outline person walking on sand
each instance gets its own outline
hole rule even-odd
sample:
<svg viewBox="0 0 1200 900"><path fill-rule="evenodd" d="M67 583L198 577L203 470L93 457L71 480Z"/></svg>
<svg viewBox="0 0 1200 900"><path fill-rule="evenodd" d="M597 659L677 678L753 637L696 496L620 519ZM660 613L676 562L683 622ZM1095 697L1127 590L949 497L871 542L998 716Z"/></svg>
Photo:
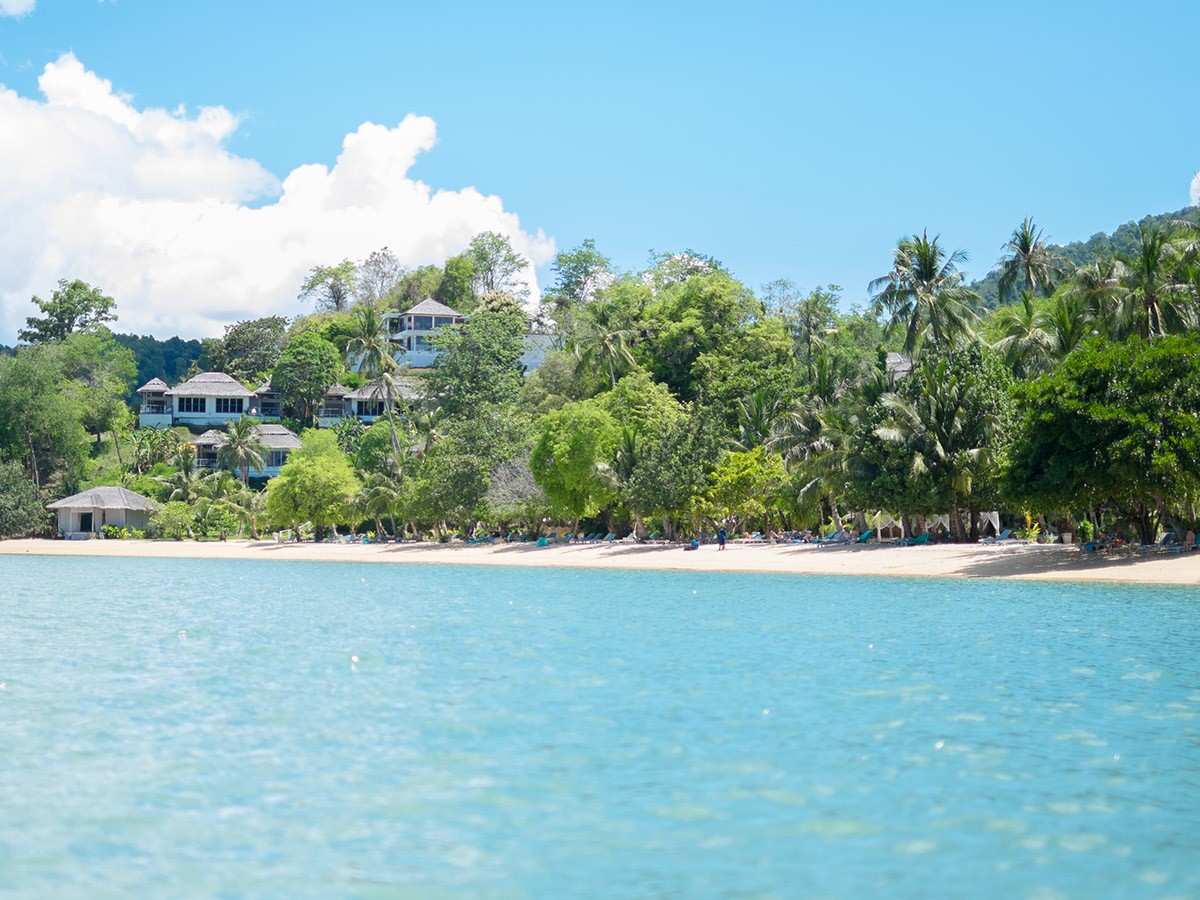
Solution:
<svg viewBox="0 0 1200 900"><path fill-rule="evenodd" d="M723 525L718 531L717 536L718 550L723 551L726 547L727 533L726 529Z"/></svg>

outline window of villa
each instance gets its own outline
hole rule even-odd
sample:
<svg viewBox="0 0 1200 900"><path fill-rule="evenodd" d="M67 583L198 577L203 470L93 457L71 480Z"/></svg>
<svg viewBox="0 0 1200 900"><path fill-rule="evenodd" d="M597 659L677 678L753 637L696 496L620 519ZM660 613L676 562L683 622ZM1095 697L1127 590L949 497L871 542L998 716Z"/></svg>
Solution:
<svg viewBox="0 0 1200 900"><path fill-rule="evenodd" d="M382 401L376 400L357 400L357 415L361 417L377 417L383 415L383 405Z"/></svg>
<svg viewBox="0 0 1200 900"><path fill-rule="evenodd" d="M429 316L413 316L413 330L423 330L427 331L433 329L433 317Z"/></svg>
<svg viewBox="0 0 1200 900"><path fill-rule="evenodd" d="M270 453L270 458L269 465L272 467L281 467L285 462L289 452L288 450L272 450Z"/></svg>
<svg viewBox="0 0 1200 900"><path fill-rule="evenodd" d="M216 413L242 414L244 406L244 400L241 398L216 398Z"/></svg>
<svg viewBox="0 0 1200 900"><path fill-rule="evenodd" d="M206 413L206 398L200 397L181 397L177 398L178 406L179 413Z"/></svg>

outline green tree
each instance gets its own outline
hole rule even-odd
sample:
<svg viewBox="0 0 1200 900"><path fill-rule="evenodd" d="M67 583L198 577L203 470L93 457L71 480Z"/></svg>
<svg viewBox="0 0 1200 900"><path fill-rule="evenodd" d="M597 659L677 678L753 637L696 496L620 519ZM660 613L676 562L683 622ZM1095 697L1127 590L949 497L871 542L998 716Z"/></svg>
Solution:
<svg viewBox="0 0 1200 900"><path fill-rule="evenodd" d="M116 320L114 299L103 294L100 288L91 286L78 279L71 281L60 279L58 289L53 292L49 301L33 296L32 301L44 315L40 317L27 317L26 328L18 331L18 339L31 344L37 344L63 340L70 334L91 329Z"/></svg>
<svg viewBox="0 0 1200 900"><path fill-rule="evenodd" d="M1136 527L1143 543L1152 543L1163 521L1180 521L1193 525L1200 484L1200 344L1195 337L1172 336L1153 344L1135 337L1120 345L1093 339L1064 360L1057 369L1020 390L1022 414L1005 480L1006 493L1014 502L1045 511L1077 512L1108 507L1117 511Z"/></svg>
<svg viewBox="0 0 1200 900"><path fill-rule="evenodd" d="M840 291L837 285L830 284L827 288L818 288L796 302L794 309L786 318L791 327L798 355L803 357L808 382L812 383L814 375L813 369L816 356L826 347L826 339L835 329L836 314Z"/></svg>
<svg viewBox="0 0 1200 900"><path fill-rule="evenodd" d="M330 529L352 518L354 500L362 488L348 460L337 446L335 435L328 431L307 430L301 436L302 446L291 453L278 475L268 482L266 508L271 519L279 526L287 526L297 530L302 523L310 523L316 529L318 540Z"/></svg>
<svg viewBox="0 0 1200 900"><path fill-rule="evenodd" d="M188 503L178 500L172 500L155 510L150 517L150 527L151 533L179 541L191 535L192 529L195 522L195 516L191 507Z"/></svg>
<svg viewBox="0 0 1200 900"><path fill-rule="evenodd" d="M315 266L311 268L301 287L298 299L313 302L316 311L342 312L348 310L354 301L358 275L358 269L351 260L345 259L334 266Z"/></svg>
<svg viewBox="0 0 1200 900"><path fill-rule="evenodd" d="M207 370L224 372L245 383L254 381L272 370L279 358L285 345L288 323L286 318L281 316L271 316L257 319L240 321L232 325L226 326L223 338L206 344L203 365Z"/></svg>
<svg viewBox="0 0 1200 900"><path fill-rule="evenodd" d="M757 522L765 528L768 513L778 501L780 493L786 483L784 466L781 457L760 446L748 451L730 452L723 456L710 476L706 501L706 514L711 521L730 524L736 529L747 523Z"/></svg>
<svg viewBox="0 0 1200 900"><path fill-rule="evenodd" d="M476 267L468 252L450 258L445 262L444 273L432 295L433 299L451 308L463 313L472 312L475 302Z"/></svg>
<svg viewBox="0 0 1200 900"><path fill-rule="evenodd" d="M77 393L64 388L64 378L52 345L35 345L19 349L15 356L0 358L0 458L21 461L30 478L39 489L53 476L61 475L65 489L75 489L84 473L87 457L87 436L82 423L83 414Z"/></svg>
<svg viewBox="0 0 1200 900"><path fill-rule="evenodd" d="M393 293L391 305L398 310L405 311L427 298L434 298L455 308L453 303L449 303L439 295L440 287L444 277L443 269L435 265L426 265L408 272L402 276ZM469 275L465 280L469 288L472 279Z"/></svg>
<svg viewBox="0 0 1200 900"><path fill-rule="evenodd" d="M561 323L570 310L583 306L596 298L598 291L612 281L611 260L596 250L594 239L586 239L577 247L557 253L551 265L551 270L556 280L542 296L541 307L552 318Z"/></svg>
<svg viewBox="0 0 1200 900"><path fill-rule="evenodd" d="M1051 294L1067 268L1067 262L1048 246L1042 230L1038 229L1031 218L1027 217L1014 231L1004 247L1005 252L998 263L999 273L999 297L1002 302L1009 296L1015 286L1020 285L1022 290L1031 294L1039 292L1046 296Z"/></svg>
<svg viewBox="0 0 1200 900"><path fill-rule="evenodd" d="M312 421L314 411L326 390L337 381L342 372L342 359L335 346L315 333L307 332L298 335L290 341L272 371L271 384L305 421Z"/></svg>
<svg viewBox="0 0 1200 900"><path fill-rule="evenodd" d="M910 477L916 481L928 479L946 506L938 512L949 511L951 530L956 540L977 537L977 514L982 504L996 501L997 465L1002 459L1012 422L1008 372L977 344L960 353L947 354L938 358L928 357L897 391L884 394L880 401L888 416L875 432L880 438L903 447L908 454ZM963 510L971 512L966 525L962 517Z"/></svg>
<svg viewBox="0 0 1200 900"><path fill-rule="evenodd" d="M501 291L523 297L528 294L528 288L517 278L521 272L528 267L529 262L514 250L508 237L496 232L486 231L475 236L464 253L473 263L476 296L493 291Z"/></svg>
<svg viewBox="0 0 1200 900"><path fill-rule="evenodd" d="M261 472L266 466L269 452L261 440L256 422L251 418L244 416L238 419L227 422L222 436L224 441L217 449L217 464L227 470L237 473L243 486L247 486L251 469Z"/></svg>
<svg viewBox="0 0 1200 900"><path fill-rule="evenodd" d="M521 386L522 370L520 359L525 350L524 337L527 331L527 322L522 312L482 310L460 323L441 329L430 339L439 356L426 379L426 392L452 417L469 414L481 404L506 404L516 400Z"/></svg>
<svg viewBox="0 0 1200 900"><path fill-rule="evenodd" d="M981 299L975 292L963 286L963 276L957 267L969 259L964 251L958 250L948 254L938 243L938 236L931 240L924 233L901 239L895 251L891 271L871 282L869 287L876 310L888 315L887 330L889 334L898 328L904 331L903 349L910 354L929 343L941 347L951 347L971 336L974 311Z"/></svg>
<svg viewBox="0 0 1200 900"><path fill-rule="evenodd" d="M620 438L618 427L609 414L591 400L568 404L544 416L539 425L529 464L535 480L559 513L572 517L572 531L577 530L580 517L593 514L613 496L611 490L596 464L609 461L615 452Z"/></svg>
<svg viewBox="0 0 1200 900"><path fill-rule="evenodd" d="M48 517L36 487L23 471L19 463L0 460L0 538L29 536L46 530Z"/></svg>
<svg viewBox="0 0 1200 900"><path fill-rule="evenodd" d="M406 273L405 268L390 249L386 246L373 252L357 267L355 287L355 293L361 302L373 306L379 306L383 304L399 290L401 282Z"/></svg>

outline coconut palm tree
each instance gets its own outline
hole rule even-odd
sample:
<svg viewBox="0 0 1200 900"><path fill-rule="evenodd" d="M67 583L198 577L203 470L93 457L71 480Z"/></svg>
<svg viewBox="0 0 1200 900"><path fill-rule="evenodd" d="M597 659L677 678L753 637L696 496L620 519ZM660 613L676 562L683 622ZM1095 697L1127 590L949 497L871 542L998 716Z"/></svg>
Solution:
<svg viewBox="0 0 1200 900"><path fill-rule="evenodd" d="M976 307L980 301L979 295L962 285L963 276L957 267L969 259L962 249L949 254L939 245L937 236L932 240L923 232L901 240L895 249L892 271L870 282L869 288L876 310L888 316L887 331L890 335L897 328L904 328L904 348L907 353L915 353L919 347L931 343L949 347L971 336Z"/></svg>
<svg viewBox="0 0 1200 900"><path fill-rule="evenodd" d="M1049 336L1043 328L1043 313L1037 306L1036 297L1032 290L1022 290L1019 303L1005 307L997 312L997 322L1005 335L992 346L1004 354L1006 362L1015 375L1024 376L1041 369L1049 344Z"/></svg>
<svg viewBox="0 0 1200 900"><path fill-rule="evenodd" d="M1043 236L1043 231L1038 229L1031 218L1027 217L1013 232L1009 240L1004 246L1005 253L998 262L1000 275L998 288L1001 301L1005 300L1016 285L1020 284L1023 290L1032 294L1039 291L1047 296L1054 291L1056 282L1060 280L1067 266L1066 261L1049 248Z"/></svg>
<svg viewBox="0 0 1200 900"><path fill-rule="evenodd" d="M1120 291L1120 285L1124 270L1123 264L1115 258L1105 256L1097 259L1089 264L1076 269L1066 289L1069 296L1082 302L1085 308L1090 311L1092 318L1106 328L1112 322Z"/></svg>
<svg viewBox="0 0 1200 900"><path fill-rule="evenodd" d="M358 504L363 513L374 520L376 527L376 534L386 541L387 533L382 524L382 517L386 516L391 520L393 538L399 542L399 536L395 516L396 507L399 501L399 486L395 479L383 473L374 472L365 475L358 500Z"/></svg>
<svg viewBox="0 0 1200 900"><path fill-rule="evenodd" d="M238 473L243 486L247 485L251 468L261 472L265 467L269 452L260 439L256 422L251 418L244 416L238 419L227 422L222 437L224 442L217 448L217 462L221 468Z"/></svg>
<svg viewBox="0 0 1200 900"><path fill-rule="evenodd" d="M945 361L941 361L926 377L924 387L912 401L890 392L881 397L881 403L890 413L890 420L876 429L876 435L882 439L906 446L911 454L911 474L913 478L933 477L949 488L952 534L960 542L966 538L960 513L971 493L974 470L989 459L991 442L997 423L988 416L974 422L968 422L967 408L972 392L979 389L968 379L960 379L950 372Z"/></svg>
<svg viewBox="0 0 1200 900"><path fill-rule="evenodd" d="M575 320L571 341L572 348L576 356L578 369L600 370L606 374L611 385L615 385L619 374L635 363L629 344L635 338L635 331L619 319L618 309L614 304L598 301L582 306Z"/></svg>
<svg viewBox="0 0 1200 900"><path fill-rule="evenodd" d="M361 304L354 308L353 329L345 340L344 354L347 366L355 369L370 381L397 367L392 355L391 342L385 333L382 317L377 309L371 305Z"/></svg>
<svg viewBox="0 0 1200 900"><path fill-rule="evenodd" d="M1095 316L1090 306L1083 297L1069 292L1060 292L1049 307L1041 312L1038 324L1045 337L1045 364L1060 362L1095 332Z"/></svg>
<svg viewBox="0 0 1200 900"><path fill-rule="evenodd" d="M1152 341L1175 330L1180 322L1175 303L1181 299L1181 293L1173 279L1174 269L1179 260L1177 249L1169 232L1155 223L1146 223L1138 228L1138 243L1132 253L1118 256L1123 268L1120 279L1114 318L1116 336L1135 334Z"/></svg>

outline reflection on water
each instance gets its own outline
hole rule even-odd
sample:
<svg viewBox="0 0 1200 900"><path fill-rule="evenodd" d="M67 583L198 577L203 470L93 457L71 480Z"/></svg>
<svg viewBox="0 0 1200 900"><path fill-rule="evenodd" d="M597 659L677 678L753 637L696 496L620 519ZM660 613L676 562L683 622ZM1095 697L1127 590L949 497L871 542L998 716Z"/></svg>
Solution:
<svg viewBox="0 0 1200 900"><path fill-rule="evenodd" d="M1186 896L1200 894L1200 665L1193 634L1200 602L1197 590L1049 584L307 564L4 557L0 641L0 891L32 896L162 895L615 897L704 896Z"/></svg>

